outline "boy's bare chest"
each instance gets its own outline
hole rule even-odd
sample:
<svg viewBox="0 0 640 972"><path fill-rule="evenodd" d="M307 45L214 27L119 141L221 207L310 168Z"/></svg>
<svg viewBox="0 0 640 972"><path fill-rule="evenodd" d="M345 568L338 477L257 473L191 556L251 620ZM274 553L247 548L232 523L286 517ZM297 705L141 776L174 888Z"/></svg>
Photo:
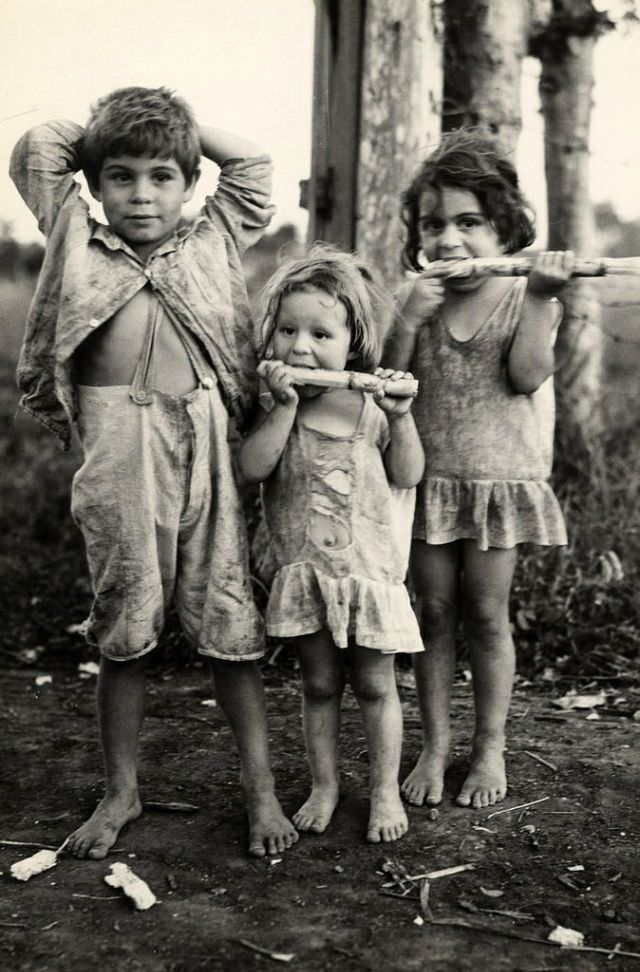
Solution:
<svg viewBox="0 0 640 972"><path fill-rule="evenodd" d="M151 317L157 307L157 300L149 289L145 288L139 292L111 318L86 338L75 353L76 380L78 384L105 386L130 384L143 348ZM151 376L153 387L170 394L185 395L196 386L195 374L183 344L171 321L161 310L156 331L151 363Z"/></svg>

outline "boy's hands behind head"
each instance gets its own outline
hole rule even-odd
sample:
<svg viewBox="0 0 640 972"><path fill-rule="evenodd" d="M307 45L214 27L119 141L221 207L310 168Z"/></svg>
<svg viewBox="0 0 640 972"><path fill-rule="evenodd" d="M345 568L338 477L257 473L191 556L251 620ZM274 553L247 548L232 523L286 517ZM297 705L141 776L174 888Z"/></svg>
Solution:
<svg viewBox="0 0 640 972"><path fill-rule="evenodd" d="M277 403L289 406L297 406L299 399L291 374L286 364L278 360L264 360L258 365L257 373L263 380Z"/></svg>
<svg viewBox="0 0 640 972"><path fill-rule="evenodd" d="M538 254L534 265L528 277L527 288L528 293L543 298L551 298L559 294L566 285L575 267L575 256L573 251L545 251Z"/></svg>
<svg viewBox="0 0 640 972"><path fill-rule="evenodd" d="M414 282L400 307L401 315L406 326L417 329L423 324L431 319L444 300L445 292L441 279L427 278L420 276Z"/></svg>
<svg viewBox="0 0 640 972"><path fill-rule="evenodd" d="M387 415L391 421L409 412L416 394L403 395L389 394L382 385L373 395L375 402ZM392 382L401 379L413 380L413 373L391 369L377 368L374 373L378 377Z"/></svg>

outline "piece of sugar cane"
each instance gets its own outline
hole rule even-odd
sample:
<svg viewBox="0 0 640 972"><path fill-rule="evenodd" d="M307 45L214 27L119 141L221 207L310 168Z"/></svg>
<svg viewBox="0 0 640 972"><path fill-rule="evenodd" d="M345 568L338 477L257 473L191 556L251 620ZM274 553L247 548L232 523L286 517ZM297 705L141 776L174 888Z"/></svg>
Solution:
<svg viewBox="0 0 640 972"><path fill-rule="evenodd" d="M106 883L112 887L122 889L126 896L132 900L137 910L146 910L155 904L157 899L147 884L132 871L126 863L118 862L111 865L111 874L105 875L104 879Z"/></svg>
<svg viewBox="0 0 640 972"><path fill-rule="evenodd" d="M463 276L476 272L502 276L517 276L528 275L533 268L536 259L534 255L521 256L470 258L459 260L446 260L436 261L426 266L421 275L427 278L445 278L453 276ZM571 275L575 277L595 277L609 275L617 275L636 276L640 275L640 257L619 257L617 258L577 258Z"/></svg>
<svg viewBox="0 0 640 972"><path fill-rule="evenodd" d="M356 371L336 371L289 366L288 370L295 384L334 388L349 388L361 391L374 392L382 387L387 395L395 397L403 397L414 396L418 389L418 381L414 379L403 378L393 379Z"/></svg>
<svg viewBox="0 0 640 972"><path fill-rule="evenodd" d="M10 870L11 875L17 880L26 881L32 877L45 871L51 868L57 864L59 856L63 853L67 846L68 842L68 837L56 850L44 849L11 865Z"/></svg>
<svg viewBox="0 0 640 972"><path fill-rule="evenodd" d="M57 852L54 850L41 850L29 857L16 862L11 865L10 870L11 876L20 881L27 881L32 877L45 871L51 868L57 864Z"/></svg>

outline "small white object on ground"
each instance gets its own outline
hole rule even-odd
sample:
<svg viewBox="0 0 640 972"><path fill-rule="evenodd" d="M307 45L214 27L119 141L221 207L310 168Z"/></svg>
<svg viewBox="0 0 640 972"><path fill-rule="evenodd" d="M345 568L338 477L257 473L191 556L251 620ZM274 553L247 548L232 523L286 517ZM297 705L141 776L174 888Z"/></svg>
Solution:
<svg viewBox="0 0 640 972"><path fill-rule="evenodd" d="M42 675L36 676L35 680L35 684L39 687L47 684L51 684L53 680L52 675Z"/></svg>
<svg viewBox="0 0 640 972"><path fill-rule="evenodd" d="M15 879L22 881L27 881L32 877L45 871L51 868L57 864L58 851L53 850L41 850L36 853L11 865L10 872Z"/></svg>
<svg viewBox="0 0 640 972"><path fill-rule="evenodd" d="M78 665L78 671L80 675L91 676L97 676L100 670L99 665L93 661L83 662Z"/></svg>
<svg viewBox="0 0 640 972"><path fill-rule="evenodd" d="M569 929L562 926L556 926L548 936L548 940L564 947L582 947L584 943L584 934L573 929Z"/></svg>
<svg viewBox="0 0 640 972"><path fill-rule="evenodd" d="M147 884L132 871L126 863L118 862L111 865L111 874L107 874L104 879L107 884L115 888L121 888L125 894L132 900L137 910L146 910L154 905L158 900Z"/></svg>

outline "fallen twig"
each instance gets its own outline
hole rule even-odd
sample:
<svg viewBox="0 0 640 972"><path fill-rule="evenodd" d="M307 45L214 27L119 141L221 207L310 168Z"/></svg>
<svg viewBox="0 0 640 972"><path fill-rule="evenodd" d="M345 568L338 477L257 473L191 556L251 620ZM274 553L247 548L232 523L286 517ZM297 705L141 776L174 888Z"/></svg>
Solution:
<svg viewBox="0 0 640 972"><path fill-rule="evenodd" d="M416 875L407 875L406 879L411 881L430 880L448 876L469 870L473 870L476 866L472 863L469 863L460 865L453 866L443 869L424 873Z"/></svg>
<svg viewBox="0 0 640 972"><path fill-rule="evenodd" d="M239 943L248 949L253 951L258 954L263 955L275 961L285 962L289 962L296 956L292 953L286 953L274 952L244 939L236 939Z"/></svg>
<svg viewBox="0 0 640 972"><path fill-rule="evenodd" d="M39 842L24 841L20 841L5 839L0 839L0 845L23 847L32 847L47 850L57 850L53 845L46 845Z"/></svg>
<svg viewBox="0 0 640 972"><path fill-rule="evenodd" d="M489 814L486 819L490 819L498 815L505 813L523 809L542 803L550 798L546 796L531 802L495 811Z"/></svg>
<svg viewBox="0 0 640 972"><path fill-rule="evenodd" d="M521 935L516 932L500 929L487 925L468 922L463 919L453 918L434 918L430 924L454 927L461 927L473 931L485 932L520 941L560 948L564 951L591 952L612 956L628 957L640 959L640 953L590 946L582 946L560 945L555 942L530 936Z"/></svg>
<svg viewBox="0 0 640 972"><path fill-rule="evenodd" d="M524 750L524 754L545 766L554 772L558 772L557 766L549 761L530 751Z"/></svg>
<svg viewBox="0 0 640 972"><path fill-rule="evenodd" d="M94 895L83 893L72 893L72 897L80 899L97 900L109 901L116 900L120 900L120 895L108 896L98 895Z"/></svg>
<svg viewBox="0 0 640 972"><path fill-rule="evenodd" d="M148 810L165 812L188 813L192 813L200 810L199 806L184 802L165 802L150 800L144 802L144 810Z"/></svg>

